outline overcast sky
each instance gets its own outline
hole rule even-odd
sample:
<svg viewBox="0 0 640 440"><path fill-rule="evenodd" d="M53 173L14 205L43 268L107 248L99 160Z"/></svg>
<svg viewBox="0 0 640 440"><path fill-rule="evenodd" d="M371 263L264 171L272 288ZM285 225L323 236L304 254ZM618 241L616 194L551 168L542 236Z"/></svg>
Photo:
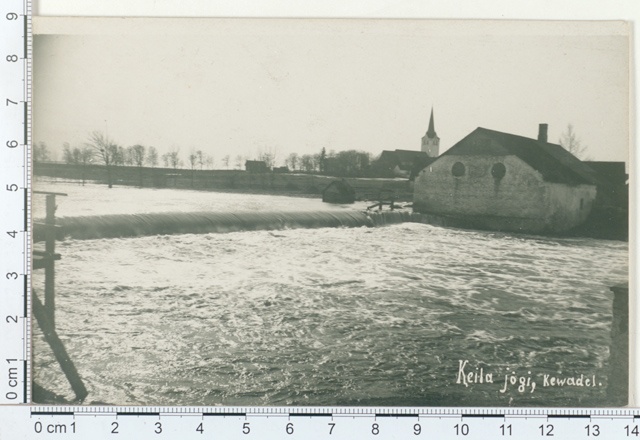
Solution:
<svg viewBox="0 0 640 440"><path fill-rule="evenodd" d="M549 141L556 142L570 122L593 160L628 161L629 131L629 52L627 28L619 23L451 22L401 20L199 20L81 19L77 21L36 22L34 43L33 140L46 142L52 149L60 149L63 142L81 146L93 130L104 131L120 145L153 145L162 153L177 147L185 160L191 150L201 149L214 157L218 168L224 155L254 157L261 151L275 152L279 163L290 153L318 153L323 146L328 150L358 149L377 155L384 149L419 149L433 107L442 153L478 126L535 138L539 123L549 123Z"/></svg>

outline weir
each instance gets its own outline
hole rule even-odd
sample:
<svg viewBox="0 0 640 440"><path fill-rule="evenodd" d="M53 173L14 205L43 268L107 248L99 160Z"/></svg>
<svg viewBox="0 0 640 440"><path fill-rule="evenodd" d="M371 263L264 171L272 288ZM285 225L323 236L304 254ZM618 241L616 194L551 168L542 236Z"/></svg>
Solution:
<svg viewBox="0 0 640 440"><path fill-rule="evenodd" d="M429 216L410 212L382 212L368 213L356 211L306 211L304 212L235 212L231 213L209 212L177 213L160 213L71 217L57 219L56 239L61 240L66 238L77 239L93 239L193 233L223 233L243 231L274 230L306 228L343 227L371 227L408 222L431 223ZM36 224L34 230L34 242L45 240L45 231Z"/></svg>

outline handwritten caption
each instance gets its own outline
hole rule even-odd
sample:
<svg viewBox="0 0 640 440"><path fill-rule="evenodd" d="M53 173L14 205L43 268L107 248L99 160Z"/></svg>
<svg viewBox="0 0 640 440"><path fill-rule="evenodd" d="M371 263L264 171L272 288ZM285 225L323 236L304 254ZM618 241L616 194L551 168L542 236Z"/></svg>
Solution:
<svg viewBox="0 0 640 440"><path fill-rule="evenodd" d="M565 375L559 374L533 373L527 370L526 374L517 374L514 370L506 374L496 374L486 371L483 366L473 366L469 364L469 360L459 360L458 370L455 383L466 387L477 384L496 384L500 386L499 392L503 394L513 389L519 393L534 393L538 388L569 387L601 387L602 383L598 381L595 374L589 375L582 374L578 375Z"/></svg>

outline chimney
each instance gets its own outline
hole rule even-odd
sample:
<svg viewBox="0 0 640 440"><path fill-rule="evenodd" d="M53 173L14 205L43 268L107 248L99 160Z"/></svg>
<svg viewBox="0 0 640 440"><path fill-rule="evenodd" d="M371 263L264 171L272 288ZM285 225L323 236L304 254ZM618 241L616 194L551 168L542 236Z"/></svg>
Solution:
<svg viewBox="0 0 640 440"><path fill-rule="evenodd" d="M548 124L544 123L540 123L539 126L538 137L538 141L547 143L548 139Z"/></svg>

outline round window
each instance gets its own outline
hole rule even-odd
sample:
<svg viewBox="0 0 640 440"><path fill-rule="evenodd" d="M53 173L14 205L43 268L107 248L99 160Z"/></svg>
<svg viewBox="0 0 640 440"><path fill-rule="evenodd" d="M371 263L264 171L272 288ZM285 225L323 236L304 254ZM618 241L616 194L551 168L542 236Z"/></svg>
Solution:
<svg viewBox="0 0 640 440"><path fill-rule="evenodd" d="M465 168L464 164L460 162L455 162L452 168L452 175L456 177L460 177L464 175L465 173Z"/></svg>
<svg viewBox="0 0 640 440"><path fill-rule="evenodd" d="M492 166L491 171L491 173L493 177L497 179L501 179L505 176L506 172L506 168L504 164L502 163L496 163Z"/></svg>

